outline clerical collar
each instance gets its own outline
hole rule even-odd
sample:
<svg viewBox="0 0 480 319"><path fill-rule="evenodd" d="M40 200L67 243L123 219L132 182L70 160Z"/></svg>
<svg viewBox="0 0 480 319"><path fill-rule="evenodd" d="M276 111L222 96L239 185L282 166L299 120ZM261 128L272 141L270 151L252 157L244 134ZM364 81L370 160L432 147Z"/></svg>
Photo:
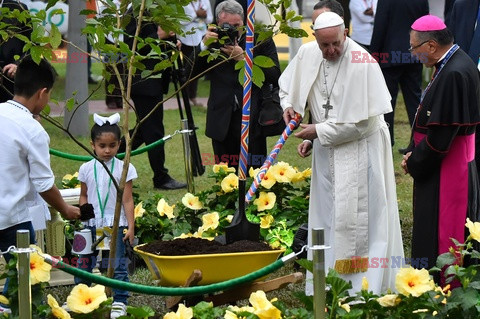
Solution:
<svg viewBox="0 0 480 319"><path fill-rule="evenodd" d="M6 103L10 104L24 111L33 115L32 113L27 107L20 103L16 101L12 100L8 100L7 102L6 100Z"/></svg>
<svg viewBox="0 0 480 319"><path fill-rule="evenodd" d="M450 51L454 45L452 43L452 45L440 58L435 65L436 68L439 68L442 62Z"/></svg>

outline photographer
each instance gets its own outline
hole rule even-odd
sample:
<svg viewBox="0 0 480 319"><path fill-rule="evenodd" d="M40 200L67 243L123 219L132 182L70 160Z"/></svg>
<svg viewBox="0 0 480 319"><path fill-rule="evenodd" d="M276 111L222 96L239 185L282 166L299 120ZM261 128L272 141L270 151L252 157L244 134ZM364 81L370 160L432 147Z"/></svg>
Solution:
<svg viewBox="0 0 480 319"><path fill-rule="evenodd" d="M210 68L208 74L210 81L210 92L207 109L206 130L206 135L211 138L214 152L214 157L210 159L216 163L227 162L230 166L237 167L240 149L241 122L243 93L243 86L239 82L239 70L235 69L236 62L244 59L245 37L243 33L244 20L244 12L242 6L234 0L227 0L222 2L216 7L215 14L218 26L210 26L201 44L202 51L206 49L223 53L218 58L208 61L208 55L204 56L197 54L191 57L194 62L192 70L186 72L192 77ZM261 88L252 85L250 112L249 151L249 166L260 167L266 157L266 138L262 134L258 121L259 105L261 105ZM259 44L255 44L253 51L254 56L266 56L272 59L275 66L268 68L262 69L265 75L265 81L263 85L276 84L280 75L280 71L276 46L271 38Z"/></svg>

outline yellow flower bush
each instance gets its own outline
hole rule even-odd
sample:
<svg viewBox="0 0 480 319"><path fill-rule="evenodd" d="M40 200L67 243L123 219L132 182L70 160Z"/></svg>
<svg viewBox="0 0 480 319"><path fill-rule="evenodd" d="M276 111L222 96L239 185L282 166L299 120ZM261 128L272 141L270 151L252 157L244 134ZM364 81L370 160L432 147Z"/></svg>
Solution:
<svg viewBox="0 0 480 319"><path fill-rule="evenodd" d="M142 217L145 212L145 209L143 207L143 202L139 202L135 207L134 212L134 219Z"/></svg>
<svg viewBox="0 0 480 319"><path fill-rule="evenodd" d="M401 298L399 298L399 296L395 294L387 294L383 296L378 298L377 301L382 307L393 307L397 305L401 302Z"/></svg>
<svg viewBox="0 0 480 319"><path fill-rule="evenodd" d="M212 169L215 174L216 172L216 174L222 171L225 173L233 173L235 172L235 168L233 167L227 167L229 166L225 163L219 163L221 164L217 164L213 165Z"/></svg>
<svg viewBox="0 0 480 319"><path fill-rule="evenodd" d="M260 217L260 228L266 229L270 228L270 227L274 221L274 217L272 215L268 214L267 215Z"/></svg>
<svg viewBox="0 0 480 319"><path fill-rule="evenodd" d="M72 290L67 298L67 305L69 309L73 312L86 314L91 312L95 310L99 307L101 303L107 300L107 297L105 293L105 287L101 285L97 285L90 287L84 284L77 284Z"/></svg>
<svg viewBox="0 0 480 319"><path fill-rule="evenodd" d="M221 185L223 192L228 193L233 191L236 189L238 189L238 176L233 173L231 173L228 175L222 180Z"/></svg>
<svg viewBox="0 0 480 319"><path fill-rule="evenodd" d="M191 308L187 307L183 304L179 304L176 312L170 312L166 314L163 318L166 319L192 319L193 317L193 311Z"/></svg>
<svg viewBox="0 0 480 319"><path fill-rule="evenodd" d="M415 269L410 267L400 269L396 276L396 280L395 284L397 291L401 294L405 296L411 296L417 297L430 290L434 290L435 286L434 282L431 278L427 269Z"/></svg>
<svg viewBox="0 0 480 319"><path fill-rule="evenodd" d="M52 266L44 261L43 257L38 254L39 251L41 254L41 249L35 245L31 245L29 246L37 251L30 253L30 276L31 284L34 285L41 282L48 282L50 279L50 271Z"/></svg>
<svg viewBox="0 0 480 319"><path fill-rule="evenodd" d="M64 319L70 319L71 317L69 313L66 310L59 306L59 305L56 299L50 294L48 294L47 297L47 302L51 309L52 313L52 314L55 318Z"/></svg>
<svg viewBox="0 0 480 319"><path fill-rule="evenodd" d="M262 211L266 210L271 209L274 207L276 201L276 197L275 193L271 192L265 193L267 192L261 192L258 198L254 200L254 205L256 205L259 212Z"/></svg>
<svg viewBox="0 0 480 319"><path fill-rule="evenodd" d="M219 224L219 216L218 212L212 212L214 213L204 214L202 217L202 219L203 225L201 226L204 231L211 229L213 230L217 228Z"/></svg>
<svg viewBox="0 0 480 319"><path fill-rule="evenodd" d="M277 182L282 183L290 183L295 175L296 174L296 170L287 163L285 162L278 162L278 163L272 166L269 170L271 170L274 177Z"/></svg>
<svg viewBox="0 0 480 319"><path fill-rule="evenodd" d="M470 237L475 240L479 242L480 242L480 223L478 222L473 223L469 218L467 218L465 226L467 227L470 233Z"/></svg>
<svg viewBox="0 0 480 319"><path fill-rule="evenodd" d="M203 206L198 197L190 193L186 193L182 199L182 202L184 206L193 210L198 210L202 208L203 208Z"/></svg>
<svg viewBox="0 0 480 319"><path fill-rule="evenodd" d="M175 217L173 211L175 205L169 206L167 202L166 202L164 198L160 199L157 205L157 210L161 217L162 216L166 216L170 219L172 219Z"/></svg>
<svg viewBox="0 0 480 319"><path fill-rule="evenodd" d="M261 319L278 319L282 318L281 315L281 311L271 303L277 299L270 301L266 298L265 292L261 290L258 291L251 294L249 300L254 309L253 313Z"/></svg>

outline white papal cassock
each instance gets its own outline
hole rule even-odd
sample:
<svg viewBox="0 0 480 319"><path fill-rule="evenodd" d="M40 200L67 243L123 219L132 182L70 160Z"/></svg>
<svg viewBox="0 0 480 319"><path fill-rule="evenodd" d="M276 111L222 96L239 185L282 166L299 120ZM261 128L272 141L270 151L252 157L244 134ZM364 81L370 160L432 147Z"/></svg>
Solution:
<svg viewBox="0 0 480 319"><path fill-rule="evenodd" d="M316 41L303 45L279 79L281 102L283 108L292 107L304 117L306 101L310 107L318 138L314 140L309 215L309 229L320 227L325 229L325 241L331 248L325 251L326 267L336 269L344 279L352 281L354 291L360 291L362 277L368 277L369 289L377 293L384 292L389 288L395 291L395 276L404 257L399 219L390 136L383 115L392 111L389 93L379 66L363 48L347 37L344 46L344 55L334 62L324 60ZM326 119L324 106L331 91L330 102L332 106ZM313 290L309 274L306 288L307 294L312 294Z"/></svg>

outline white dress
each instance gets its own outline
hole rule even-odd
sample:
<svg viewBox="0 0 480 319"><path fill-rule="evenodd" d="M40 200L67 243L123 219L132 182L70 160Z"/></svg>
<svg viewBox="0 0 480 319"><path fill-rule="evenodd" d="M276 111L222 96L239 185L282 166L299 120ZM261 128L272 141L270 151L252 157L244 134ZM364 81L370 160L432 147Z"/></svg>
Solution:
<svg viewBox="0 0 480 319"><path fill-rule="evenodd" d="M113 182L110 182L110 177L101 164L97 160L93 159L88 162L82 164L79 170L78 180L86 184L87 188L87 193L88 203L92 204L94 209L95 218L83 223L87 226L95 226L99 228L106 226L113 226L114 215L117 192ZM113 160L115 161L113 168L113 175L119 184L124 162L115 158L104 164L111 170ZM127 175L126 182L136 179L138 177L135 167L130 163ZM122 205L119 226L129 226L125 214L124 208ZM99 197L104 207L103 212L100 206Z"/></svg>

